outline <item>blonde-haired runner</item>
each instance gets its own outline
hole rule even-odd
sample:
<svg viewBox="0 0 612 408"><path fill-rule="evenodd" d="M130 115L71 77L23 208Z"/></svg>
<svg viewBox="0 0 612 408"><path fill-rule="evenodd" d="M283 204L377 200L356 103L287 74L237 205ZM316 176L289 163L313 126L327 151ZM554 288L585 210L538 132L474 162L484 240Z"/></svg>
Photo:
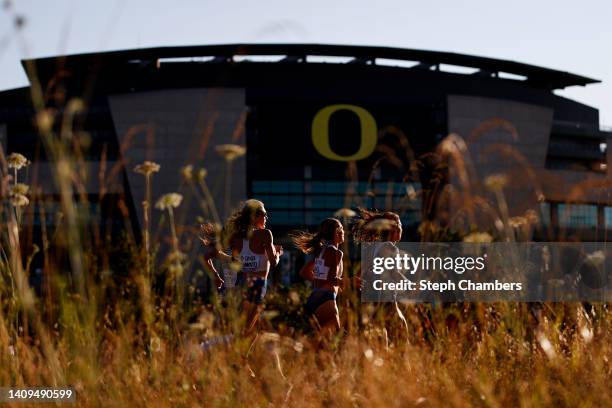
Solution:
<svg viewBox="0 0 612 408"><path fill-rule="evenodd" d="M233 258L241 260L241 273L245 274L246 286L243 304L243 311L246 320L245 332L249 333L253 331L258 321L260 312L263 308L264 299L267 289L267 279L270 268L276 266L283 251L282 246L275 246L273 242L273 236L270 230L266 228L268 217L264 204L258 200L250 199L245 202L241 210L234 213L227 222L226 229Z"/></svg>

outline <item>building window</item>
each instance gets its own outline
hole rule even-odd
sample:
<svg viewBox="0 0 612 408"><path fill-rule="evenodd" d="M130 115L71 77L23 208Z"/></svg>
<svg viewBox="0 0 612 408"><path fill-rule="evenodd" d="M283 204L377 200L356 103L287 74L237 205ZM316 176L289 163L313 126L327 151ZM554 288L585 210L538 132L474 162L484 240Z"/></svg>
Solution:
<svg viewBox="0 0 612 408"><path fill-rule="evenodd" d="M540 209L541 225L546 227L550 225L551 217L550 203L543 202L541 203L540 204Z"/></svg>
<svg viewBox="0 0 612 408"><path fill-rule="evenodd" d="M604 207L604 216L605 224L606 228L611 228L612 226L612 207Z"/></svg>
<svg viewBox="0 0 612 408"><path fill-rule="evenodd" d="M546 161L546 168L562 170L585 171L604 173L607 171L607 144L605 139L579 136L557 133L552 133L550 136Z"/></svg>
<svg viewBox="0 0 612 408"><path fill-rule="evenodd" d="M597 224L597 206L593 205L573 204L559 204L558 209L559 227L566 228L582 228L595 227Z"/></svg>
<svg viewBox="0 0 612 408"><path fill-rule="evenodd" d="M320 181L254 180L251 185L252 197L263 201L269 210L272 224L281 225L316 225L325 218L330 217L338 210L345 207L356 207L375 208L381 210L387 209L398 213L402 219L404 226L414 225L420 223L421 205L421 198L415 193L421 189L420 183L392 182L372 182Z"/></svg>

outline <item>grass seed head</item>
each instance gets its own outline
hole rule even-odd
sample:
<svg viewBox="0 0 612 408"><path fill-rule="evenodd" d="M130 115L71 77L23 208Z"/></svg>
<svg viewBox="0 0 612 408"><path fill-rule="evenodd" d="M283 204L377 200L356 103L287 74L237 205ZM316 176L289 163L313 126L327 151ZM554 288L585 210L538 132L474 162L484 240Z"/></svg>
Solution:
<svg viewBox="0 0 612 408"><path fill-rule="evenodd" d="M467 235L463 238L463 242L470 243L489 243L493 241L492 237L489 233L485 232L474 232Z"/></svg>
<svg viewBox="0 0 612 408"><path fill-rule="evenodd" d="M487 188L493 191L497 191L503 189L507 185L508 181L508 177L503 174L492 174L485 178L484 183Z"/></svg>
<svg viewBox="0 0 612 408"><path fill-rule="evenodd" d="M356 212L348 208L341 208L334 213L334 217L341 218L351 218L357 216Z"/></svg>
<svg viewBox="0 0 612 408"><path fill-rule="evenodd" d="M207 175L207 170L204 168L200 168L196 174L196 178L198 182L203 182Z"/></svg>
<svg viewBox="0 0 612 408"><path fill-rule="evenodd" d="M185 166L181 169L181 175L185 181L189 181L193 180L193 165L190 164Z"/></svg>
<svg viewBox="0 0 612 408"><path fill-rule="evenodd" d="M26 157L19 153L11 153L7 158L8 166L9 168L13 168L19 170L24 167L30 164L29 160Z"/></svg>
<svg viewBox="0 0 612 408"><path fill-rule="evenodd" d="M219 155L220 155L227 161L232 161L239 157L244 155L246 152L246 147L240 145L232 144L224 144L222 145L218 145L215 149Z"/></svg>
<svg viewBox="0 0 612 408"><path fill-rule="evenodd" d="M137 173L147 176L152 174L155 173L159 172L160 168L160 165L154 162L150 161L144 161L143 163L136 166L135 166L133 170Z"/></svg>
<svg viewBox="0 0 612 408"><path fill-rule="evenodd" d="M17 183L17 184L10 186L9 189L10 195L27 195L27 194L29 190L29 186L26 184L21 183Z"/></svg>
<svg viewBox="0 0 612 408"><path fill-rule="evenodd" d="M15 207L23 207L28 205L29 204L29 200L25 195L21 194L15 194L11 196L10 200L11 204Z"/></svg>
<svg viewBox="0 0 612 408"><path fill-rule="evenodd" d="M181 194L175 193L169 193L160 197L157 201L155 205L156 208L162 211L171 208L177 208L181 204L183 197Z"/></svg>

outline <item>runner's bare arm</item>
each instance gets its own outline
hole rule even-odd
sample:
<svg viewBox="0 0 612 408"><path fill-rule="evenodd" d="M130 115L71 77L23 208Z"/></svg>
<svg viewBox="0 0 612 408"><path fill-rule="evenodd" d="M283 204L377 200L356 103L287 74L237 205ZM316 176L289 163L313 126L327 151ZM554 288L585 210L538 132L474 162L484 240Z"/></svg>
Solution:
<svg viewBox="0 0 612 408"><path fill-rule="evenodd" d="M340 286L343 278L339 276L340 266L342 263L343 255L342 251L338 250L334 250L329 252L325 257L326 258L326 262L329 266L329 272L328 281L335 286Z"/></svg>
<svg viewBox="0 0 612 408"><path fill-rule="evenodd" d="M314 274L313 270L314 266L314 259L309 261L300 269L299 276L304 279L310 281L314 281Z"/></svg>
<svg viewBox="0 0 612 408"><path fill-rule="evenodd" d="M214 274L215 286L216 286L218 290L223 285L224 281L219 274L215 267L213 263L213 258L209 258L205 257L205 264L209 271L213 273Z"/></svg>
<svg viewBox="0 0 612 408"><path fill-rule="evenodd" d="M264 232L264 247L272 268L278 264L280 257L282 253L282 247L277 250L273 243L273 237L271 231L266 229Z"/></svg>
<svg viewBox="0 0 612 408"><path fill-rule="evenodd" d="M216 258L220 260L223 263L227 263L232 262L233 258L229 255L224 252L219 250L217 255Z"/></svg>

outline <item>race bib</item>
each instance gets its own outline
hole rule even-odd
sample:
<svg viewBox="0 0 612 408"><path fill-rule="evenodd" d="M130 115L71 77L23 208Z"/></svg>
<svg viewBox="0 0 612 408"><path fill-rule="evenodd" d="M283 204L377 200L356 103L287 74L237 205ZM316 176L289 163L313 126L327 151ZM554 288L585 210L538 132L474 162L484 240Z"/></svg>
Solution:
<svg viewBox="0 0 612 408"><path fill-rule="evenodd" d="M329 267L325 266L324 261L324 259L318 258L317 257L314 261L313 274L315 279L323 280L327 280L328 276Z"/></svg>
<svg viewBox="0 0 612 408"><path fill-rule="evenodd" d="M231 267L227 266L223 268L223 274L224 286L227 288L234 288L237 280L237 272L232 269Z"/></svg>
<svg viewBox="0 0 612 408"><path fill-rule="evenodd" d="M258 271L260 258L258 255L247 255L245 256L241 256L242 267L242 271L245 272L249 273L250 272L254 272Z"/></svg>

